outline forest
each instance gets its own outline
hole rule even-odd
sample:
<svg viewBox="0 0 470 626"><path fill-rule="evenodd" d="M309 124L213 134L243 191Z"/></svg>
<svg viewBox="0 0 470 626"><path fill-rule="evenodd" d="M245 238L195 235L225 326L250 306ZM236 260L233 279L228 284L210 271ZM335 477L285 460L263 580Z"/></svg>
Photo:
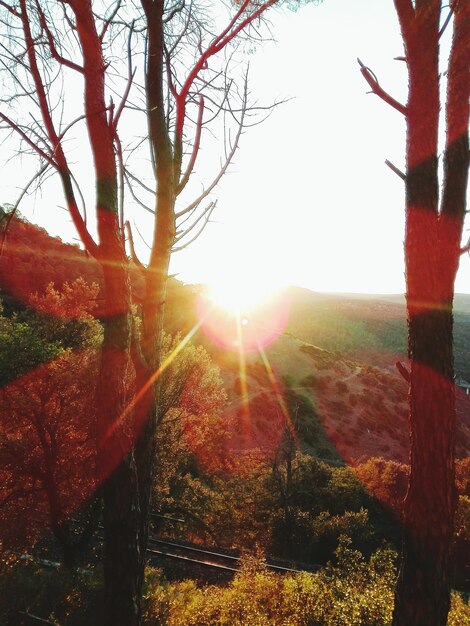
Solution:
<svg viewBox="0 0 470 626"><path fill-rule="evenodd" d="M470 620L470 294L454 293L459 262L466 263L470 244L465 242L469 168L470 4L461 0L392 0L399 23L408 77L406 105L384 90L375 73L358 58L357 70L370 94L406 122L405 170L385 161L405 190L405 296L318 293L301 287L278 287L260 297L264 284L225 279L221 286L187 283L170 274L174 253L195 245L217 214L217 192L251 126L258 126L284 102L261 105L252 97L248 60L271 36L269 17L273 11L302 12L310 2L298 0L203 2L197 0L69 1L0 1L1 66L0 133L16 159L34 163L32 178L25 177L17 201L0 206L0 621L7 626L102 624L106 626L176 625L461 626ZM31 196L52 184L79 242L63 241L22 214ZM440 51L447 37L449 59Z"/></svg>

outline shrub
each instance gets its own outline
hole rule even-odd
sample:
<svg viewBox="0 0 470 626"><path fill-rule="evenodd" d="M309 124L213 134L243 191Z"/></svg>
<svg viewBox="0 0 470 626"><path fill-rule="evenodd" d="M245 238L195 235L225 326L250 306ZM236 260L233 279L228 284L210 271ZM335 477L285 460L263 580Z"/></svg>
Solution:
<svg viewBox="0 0 470 626"><path fill-rule="evenodd" d="M391 623L393 604L393 593L396 575L395 564L396 556L393 551L386 549L378 550L367 561L360 552L352 549L350 540L343 536L336 551L336 564L330 564L318 574L300 573L279 575L268 571L260 558L246 558L242 564L241 570L227 587L205 586L199 587L192 581L169 583L164 582L150 571L147 579L149 583L145 599L144 622L146 626L368 626L385 626ZM447 626L460 626L470 622L470 605L460 596L454 593Z"/></svg>

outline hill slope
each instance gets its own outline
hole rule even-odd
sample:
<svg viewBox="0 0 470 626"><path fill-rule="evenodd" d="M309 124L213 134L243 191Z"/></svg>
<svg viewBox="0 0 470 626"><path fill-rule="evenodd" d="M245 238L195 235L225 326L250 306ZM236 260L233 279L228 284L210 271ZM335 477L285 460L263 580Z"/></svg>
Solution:
<svg viewBox="0 0 470 626"><path fill-rule="evenodd" d="M229 412L234 421L233 445L244 449L259 446L271 454L286 428L286 413L299 432L299 445L323 458L353 460L366 456L381 455L399 460L407 460L408 438L406 396L408 388L395 369L395 361L405 359L406 343L406 322L403 296L370 296L321 294L295 287L285 291L291 312L285 330L266 351L269 373L260 353L252 353L245 356L246 385L237 354L221 349L199 330L193 341L203 343L223 371L230 398ZM14 218L10 224L0 265L0 285L3 299L12 302L14 307L26 302L31 292L43 290L51 280L58 286L81 275L90 282L102 283L99 266L79 248L50 237L44 230L19 218ZM196 299L202 286L184 285L171 278L168 288L166 326L170 332L186 334L197 324ZM470 295L458 294L455 300L455 352L456 372L470 381ZM457 399L459 422L457 449L459 455L468 454L470 447L470 397L459 392ZM133 271L133 285L139 291L139 274Z"/></svg>
<svg viewBox="0 0 470 626"><path fill-rule="evenodd" d="M277 386L282 387L282 394L289 408L290 420L299 422L299 446L329 460L353 462L361 458L379 455L404 462L408 461L407 385L394 367L397 360L405 360L406 338L405 306L402 296L366 296L319 294L305 289L291 288L288 292L290 315L285 331L265 350L267 360L273 371L271 377L262 356L256 352L244 355L245 366L240 364L238 354L221 349L199 330L195 340L202 342L222 369L230 399L230 417L236 416L234 444L239 449L262 447L269 455L280 440L286 426ZM465 377L470 371L470 295L458 295L457 301L455 350L459 373ZM168 306L169 319L185 320L183 329L186 333L197 321L194 304L199 288L195 286L182 287L175 283L169 293ZM457 455L466 457L470 450L470 398L457 389L458 428ZM243 383L243 367L246 371L246 383Z"/></svg>

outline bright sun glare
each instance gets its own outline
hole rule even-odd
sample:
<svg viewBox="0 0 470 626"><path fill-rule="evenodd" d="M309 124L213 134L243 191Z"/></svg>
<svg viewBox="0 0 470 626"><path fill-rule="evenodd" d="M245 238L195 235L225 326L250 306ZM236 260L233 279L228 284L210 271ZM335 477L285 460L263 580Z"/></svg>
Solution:
<svg viewBox="0 0 470 626"><path fill-rule="evenodd" d="M226 276L221 281L215 281L209 285L208 297L217 307L222 308L233 314L241 314L251 312L264 304L275 292L275 287L267 281L255 276L244 275Z"/></svg>
<svg viewBox="0 0 470 626"><path fill-rule="evenodd" d="M281 333L287 321L288 308L279 285L275 284L267 275L261 275L253 266L245 272L241 266L231 271L225 271L220 274L220 279L213 280L199 300L198 309L199 320L204 331L214 342L230 350L254 351L268 345Z"/></svg>

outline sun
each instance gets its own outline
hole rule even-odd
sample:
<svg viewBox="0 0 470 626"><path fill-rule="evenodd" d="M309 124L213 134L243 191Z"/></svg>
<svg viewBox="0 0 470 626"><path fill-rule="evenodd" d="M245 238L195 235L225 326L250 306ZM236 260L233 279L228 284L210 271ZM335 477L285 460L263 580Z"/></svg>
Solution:
<svg viewBox="0 0 470 626"><path fill-rule="evenodd" d="M198 317L204 333L217 344L230 350L249 352L257 350L270 344L283 330L287 322L288 310L282 289L266 276L261 275L253 266L251 271L243 272L239 266L238 271L224 273L220 280L212 281L198 299Z"/></svg>
<svg viewBox="0 0 470 626"><path fill-rule="evenodd" d="M243 273L230 276L226 276L208 285L207 296L213 303L216 307L224 309L230 313L242 316L245 314L250 313L263 306L269 299L273 297L277 290L275 286L266 277L264 280L260 277L252 274Z"/></svg>

